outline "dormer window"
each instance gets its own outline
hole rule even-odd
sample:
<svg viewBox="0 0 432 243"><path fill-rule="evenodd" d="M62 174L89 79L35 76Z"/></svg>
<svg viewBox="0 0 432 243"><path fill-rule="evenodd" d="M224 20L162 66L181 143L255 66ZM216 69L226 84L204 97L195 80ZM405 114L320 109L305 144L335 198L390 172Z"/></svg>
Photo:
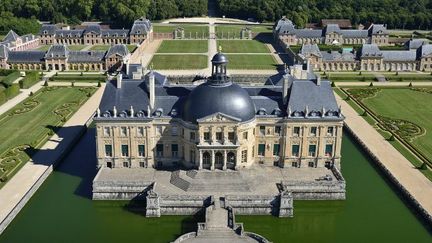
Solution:
<svg viewBox="0 0 432 243"><path fill-rule="evenodd" d="M143 117L144 117L144 112L142 111L138 111L140 112L137 112L136 116L140 118Z"/></svg>
<svg viewBox="0 0 432 243"><path fill-rule="evenodd" d="M266 109L262 108L261 107L258 111L258 115L266 115L267 114Z"/></svg>

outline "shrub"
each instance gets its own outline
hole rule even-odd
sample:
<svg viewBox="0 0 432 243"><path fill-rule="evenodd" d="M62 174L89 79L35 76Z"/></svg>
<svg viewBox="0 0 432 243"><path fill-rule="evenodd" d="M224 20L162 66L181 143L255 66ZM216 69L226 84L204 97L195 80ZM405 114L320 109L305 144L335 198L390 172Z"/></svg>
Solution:
<svg viewBox="0 0 432 243"><path fill-rule="evenodd" d="M76 82L72 81L71 83L71 87L72 87L76 86L73 84Z"/></svg>
<svg viewBox="0 0 432 243"><path fill-rule="evenodd" d="M395 138L393 134L392 134L389 139L389 141L395 141Z"/></svg>
<svg viewBox="0 0 432 243"><path fill-rule="evenodd" d="M29 96L33 96L35 94L31 91L29 94Z"/></svg>
<svg viewBox="0 0 432 243"><path fill-rule="evenodd" d="M408 86L408 87L412 87L413 86L411 81Z"/></svg>
<svg viewBox="0 0 432 243"><path fill-rule="evenodd" d="M19 94L19 85L17 84L12 84L12 85L7 88L6 87L5 94L7 99L11 99L12 98Z"/></svg>
<svg viewBox="0 0 432 243"><path fill-rule="evenodd" d="M6 95L4 91L5 90L0 90L0 104L2 104L6 102L7 100Z"/></svg>
<svg viewBox="0 0 432 243"><path fill-rule="evenodd" d="M48 80L45 80L44 84L42 85L46 87L48 86Z"/></svg>
<svg viewBox="0 0 432 243"><path fill-rule="evenodd" d="M101 87L101 83L102 82L98 81L97 87ZM333 83L331 84L333 85ZM335 86L331 86L333 87Z"/></svg>
<svg viewBox="0 0 432 243"><path fill-rule="evenodd" d="M0 182L6 182L8 179L7 175L2 175L4 176L0 177Z"/></svg>
<svg viewBox="0 0 432 243"><path fill-rule="evenodd" d="M365 110L362 115L363 116L367 116L368 114L366 110Z"/></svg>
<svg viewBox="0 0 432 243"><path fill-rule="evenodd" d="M32 86L39 81L40 77L40 76L39 72L35 71L29 71L28 73L27 71L26 77L23 78L20 82L20 87L23 88L28 88Z"/></svg>
<svg viewBox="0 0 432 243"><path fill-rule="evenodd" d="M362 74L361 70L358 75L362 75Z"/></svg>
<svg viewBox="0 0 432 243"><path fill-rule="evenodd" d="M372 81L369 85L369 87L373 87L374 86Z"/></svg>
<svg viewBox="0 0 432 243"><path fill-rule="evenodd" d="M20 73L17 71L15 71L11 73L5 77L2 81L3 84L5 84L5 86L11 86L15 80L19 78L20 77Z"/></svg>

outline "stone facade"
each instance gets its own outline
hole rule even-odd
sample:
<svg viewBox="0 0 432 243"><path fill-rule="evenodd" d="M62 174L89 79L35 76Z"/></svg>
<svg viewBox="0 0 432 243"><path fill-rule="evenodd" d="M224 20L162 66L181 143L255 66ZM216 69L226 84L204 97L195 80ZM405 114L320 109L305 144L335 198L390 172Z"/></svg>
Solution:
<svg viewBox="0 0 432 243"><path fill-rule="evenodd" d="M13 51L23 51L33 49L38 47L39 45L39 39L35 36L31 34L29 34L21 36L17 35L12 29L8 33L0 43L0 46L5 46L8 50Z"/></svg>
<svg viewBox="0 0 432 243"><path fill-rule="evenodd" d="M50 24L48 25L43 25L38 35L41 44L44 45L63 44L68 45L105 45L128 44L140 44L147 39L153 40L153 28L151 22L148 20L143 18L135 21L130 30L128 29L103 29L98 25L89 25L82 29L78 29L68 30L60 29L55 25Z"/></svg>

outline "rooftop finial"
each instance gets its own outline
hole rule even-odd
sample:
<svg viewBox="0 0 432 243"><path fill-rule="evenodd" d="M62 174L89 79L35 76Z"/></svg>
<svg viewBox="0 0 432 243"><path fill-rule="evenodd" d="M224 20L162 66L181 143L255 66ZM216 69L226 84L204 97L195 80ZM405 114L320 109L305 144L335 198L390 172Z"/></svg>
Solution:
<svg viewBox="0 0 432 243"><path fill-rule="evenodd" d="M219 52L222 52L222 46L220 44L218 50L219 48Z"/></svg>

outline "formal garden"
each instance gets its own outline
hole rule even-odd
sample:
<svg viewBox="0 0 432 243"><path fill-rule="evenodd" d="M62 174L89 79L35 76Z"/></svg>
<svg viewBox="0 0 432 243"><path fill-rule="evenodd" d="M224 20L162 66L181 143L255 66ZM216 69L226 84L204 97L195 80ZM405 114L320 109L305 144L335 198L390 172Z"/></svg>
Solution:
<svg viewBox="0 0 432 243"><path fill-rule="evenodd" d="M19 94L21 88L27 89L39 81L40 77L39 73L35 71L27 71L23 77L21 77L21 73L16 70L0 70L0 105L11 99ZM20 77L21 79L17 81Z"/></svg>
<svg viewBox="0 0 432 243"><path fill-rule="evenodd" d="M96 83L100 83L105 82L106 76L102 74L95 73L75 72L68 72L66 73L57 73L53 76L49 78L49 82L69 82L73 83L78 82Z"/></svg>
<svg viewBox="0 0 432 243"><path fill-rule="evenodd" d="M160 24L154 23L153 26L153 32L158 33L172 33L178 28L183 28L185 36L185 37L190 38L200 37L201 39L204 35L204 37L207 38L209 33L209 29L207 25L202 25L182 24Z"/></svg>
<svg viewBox="0 0 432 243"><path fill-rule="evenodd" d="M277 62L273 56L272 55L250 54L240 54L242 55L234 54L227 54L228 60L229 60L228 67L229 69L260 70L275 70L279 64Z"/></svg>
<svg viewBox="0 0 432 243"><path fill-rule="evenodd" d="M323 78L331 80L337 82L373 82L378 81L378 78L385 78L385 80L392 82L421 82L432 81L432 73L418 72L399 72L395 71L391 72L390 71L384 72L375 72L359 71L354 72L318 72Z"/></svg>
<svg viewBox="0 0 432 243"><path fill-rule="evenodd" d="M108 51L111 46L112 45L94 45L88 50L97 51ZM129 45L131 44L127 45L126 45L129 51L129 52L133 52L136 48L138 46L134 45ZM70 45L69 47L71 47Z"/></svg>
<svg viewBox="0 0 432 243"><path fill-rule="evenodd" d="M0 134L0 174L0 188L10 179L51 136L76 112L79 108L96 90L96 88L90 87L81 88L65 87L45 87L36 93L31 95L25 100L6 113L0 116L0 126L2 130Z"/></svg>
<svg viewBox="0 0 432 243"><path fill-rule="evenodd" d="M226 53L270 53L268 48L264 43L257 40L217 40L217 45L221 47L223 52Z"/></svg>
<svg viewBox="0 0 432 243"><path fill-rule="evenodd" d="M204 53L208 52L208 41L206 40L163 40L156 53Z"/></svg>
<svg viewBox="0 0 432 243"><path fill-rule="evenodd" d="M207 55L172 55L158 54L154 55L149 64L155 69L163 70L182 69L203 69L208 67L207 63L208 59Z"/></svg>
<svg viewBox="0 0 432 243"><path fill-rule="evenodd" d="M432 88L383 88L369 87L367 88L336 88L335 91L356 110L358 114L362 115L367 122L373 126L399 151L416 167L432 181L432 172L429 168L432 167L432 124L431 120L432 114ZM426 165L429 165L428 169Z"/></svg>

